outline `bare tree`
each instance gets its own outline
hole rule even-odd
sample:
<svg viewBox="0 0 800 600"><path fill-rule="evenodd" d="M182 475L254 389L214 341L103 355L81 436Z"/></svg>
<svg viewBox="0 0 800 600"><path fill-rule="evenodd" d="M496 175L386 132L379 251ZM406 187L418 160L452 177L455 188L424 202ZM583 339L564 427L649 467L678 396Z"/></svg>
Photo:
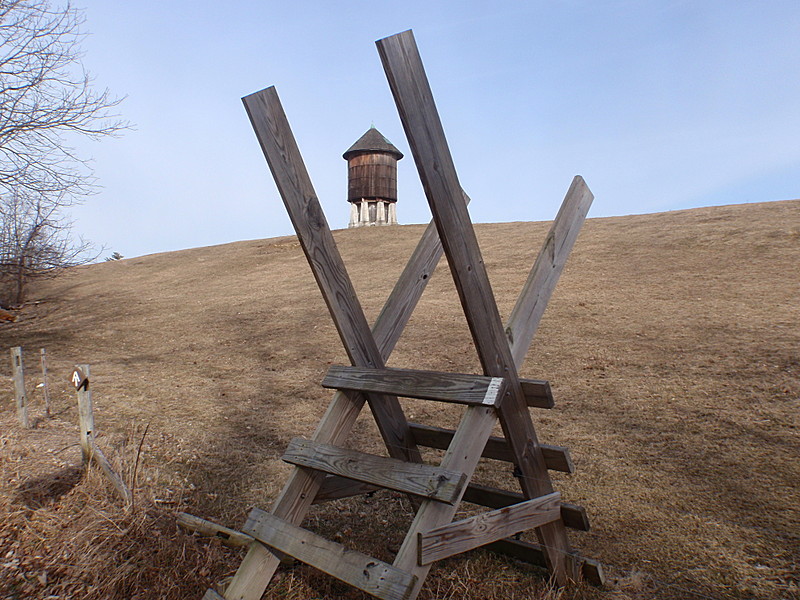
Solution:
<svg viewBox="0 0 800 600"><path fill-rule="evenodd" d="M64 211L97 189L94 177L86 161L76 156L70 142L76 135L97 139L117 133L127 126L112 112L120 100L111 97L108 90L94 91L90 76L81 63L82 13L70 5L55 6L48 0L0 0L0 215L2 222L0 229L0 302L22 303L26 281L94 258L84 254L89 245L71 238L71 225Z"/></svg>

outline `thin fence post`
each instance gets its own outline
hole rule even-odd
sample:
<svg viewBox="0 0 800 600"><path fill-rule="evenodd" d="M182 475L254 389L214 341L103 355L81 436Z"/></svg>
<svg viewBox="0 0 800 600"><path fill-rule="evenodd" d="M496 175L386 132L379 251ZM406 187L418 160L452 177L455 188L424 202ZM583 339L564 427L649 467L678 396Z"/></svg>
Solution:
<svg viewBox="0 0 800 600"><path fill-rule="evenodd" d="M112 467L110 463L101 450L95 443L95 427L92 400L90 386L90 365L76 365L71 377L71 381L77 390L79 419L80 441L84 468L88 468L92 460L96 463L111 482L128 507L132 507L133 495L131 491Z"/></svg>
<svg viewBox="0 0 800 600"><path fill-rule="evenodd" d="M41 360L41 365L43 381L43 393L45 405L45 417L50 419L50 403L48 383L46 352L45 348L41 348L40 352Z"/></svg>
<svg viewBox="0 0 800 600"><path fill-rule="evenodd" d="M84 466L88 465L91 457L94 435L94 419L90 386L90 366L87 364L76 366L72 374L71 381L77 390L80 437L80 441Z"/></svg>
<svg viewBox="0 0 800 600"><path fill-rule="evenodd" d="M29 428L30 424L28 416L27 401L24 378L24 367L21 347L12 347L10 351L12 366L12 372L14 383L18 417L21 424L24 428Z"/></svg>

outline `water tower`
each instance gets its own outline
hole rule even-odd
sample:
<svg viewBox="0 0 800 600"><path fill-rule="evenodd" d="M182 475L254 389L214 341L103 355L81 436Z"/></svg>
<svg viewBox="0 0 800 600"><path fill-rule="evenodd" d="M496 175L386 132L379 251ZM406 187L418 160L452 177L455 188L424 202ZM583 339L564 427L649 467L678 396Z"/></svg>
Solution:
<svg viewBox="0 0 800 600"><path fill-rule="evenodd" d="M343 154L343 158L348 161L348 200L351 206L350 227L397 224L396 208L397 194L397 161L403 158L403 154L380 133L373 125L364 135L360 138Z"/></svg>

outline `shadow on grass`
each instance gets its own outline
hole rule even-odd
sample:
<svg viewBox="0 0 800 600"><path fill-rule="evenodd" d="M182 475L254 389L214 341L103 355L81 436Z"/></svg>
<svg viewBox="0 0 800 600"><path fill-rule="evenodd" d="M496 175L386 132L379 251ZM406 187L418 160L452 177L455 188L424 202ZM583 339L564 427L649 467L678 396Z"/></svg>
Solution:
<svg viewBox="0 0 800 600"><path fill-rule="evenodd" d="M33 510L41 508L55 502L68 493L82 480L84 470L79 467L72 466L25 481L19 485L14 492L13 500L20 503Z"/></svg>

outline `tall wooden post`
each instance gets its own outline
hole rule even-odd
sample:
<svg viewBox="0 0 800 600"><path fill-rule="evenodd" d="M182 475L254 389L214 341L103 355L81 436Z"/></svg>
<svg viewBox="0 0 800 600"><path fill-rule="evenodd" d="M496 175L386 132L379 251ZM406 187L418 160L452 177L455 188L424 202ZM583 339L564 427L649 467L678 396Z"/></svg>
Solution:
<svg viewBox="0 0 800 600"><path fill-rule="evenodd" d="M48 383L46 352L45 348L41 348L40 352L43 383L43 394L45 405L45 417L50 418L50 403Z"/></svg>
<svg viewBox="0 0 800 600"><path fill-rule="evenodd" d="M78 402L80 445L81 443L82 457L84 466L88 465L93 451L94 429L94 419L90 386L90 366L87 364L76 366L72 374L71 381L77 390Z"/></svg>
<svg viewBox="0 0 800 600"><path fill-rule="evenodd" d="M21 425L26 428L30 428L27 406L27 398L25 389L24 374L24 367L21 347L15 347L10 349L11 360L12 364L12 374L14 382L17 411L18 417Z"/></svg>
<svg viewBox="0 0 800 600"><path fill-rule="evenodd" d="M554 492L543 454L529 415L515 365L468 212L464 204L459 201L462 193L454 165L418 50L411 30L377 41L379 53L422 181L481 364L485 375L503 377L509 381L509 395L499 407L500 421L520 474L519 480L526 498L531 499L547 495ZM573 559L563 522L555 521L537 528L537 535L544 550L550 572L559 585L565 585L569 579L578 579L577 565ZM409 551L399 566L406 568L414 562L413 552Z"/></svg>

